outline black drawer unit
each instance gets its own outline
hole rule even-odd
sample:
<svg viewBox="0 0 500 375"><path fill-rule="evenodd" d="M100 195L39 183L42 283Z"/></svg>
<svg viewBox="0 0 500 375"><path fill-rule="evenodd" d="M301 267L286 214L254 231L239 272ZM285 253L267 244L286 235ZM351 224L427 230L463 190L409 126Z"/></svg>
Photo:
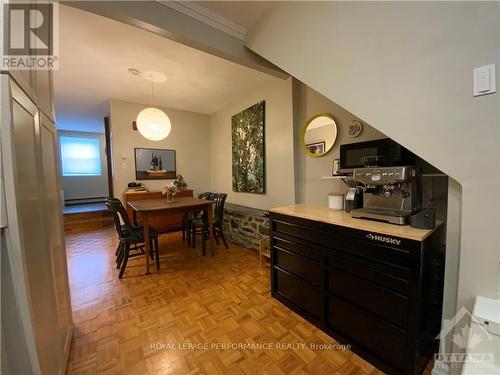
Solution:
<svg viewBox="0 0 500 375"><path fill-rule="evenodd" d="M273 254L273 257L275 261L275 265L300 277L310 282L315 286L319 286L321 282L321 268L320 263L311 259L290 251L281 248L274 245L272 250Z"/></svg>
<svg viewBox="0 0 500 375"><path fill-rule="evenodd" d="M406 332L394 326L362 309L360 309L346 301L336 297L329 297L327 316L328 316L327 325L336 330L354 343L366 350L372 352L396 369L400 370L404 370L405 356L404 349L407 345L408 338Z"/></svg>
<svg viewBox="0 0 500 375"><path fill-rule="evenodd" d="M277 267L273 267L273 275L275 292L293 304L295 308L298 308L307 314L316 321L319 321L321 314L321 292L318 286L313 285L312 283L306 282L293 274Z"/></svg>
<svg viewBox="0 0 500 375"><path fill-rule="evenodd" d="M271 237L271 280L272 296L339 341L351 344L354 351L385 372L397 374L418 374L425 363L424 357L430 353L434 343L434 336L438 333L441 319L444 257L443 250L443 225L423 241L418 241L396 237L270 212Z"/></svg>
<svg viewBox="0 0 500 375"><path fill-rule="evenodd" d="M357 257L347 255L344 253L330 250L326 259L326 265L355 275L372 283L406 296L409 294L409 278L410 274L408 270L377 262Z"/></svg>
<svg viewBox="0 0 500 375"><path fill-rule="evenodd" d="M353 275L336 269L327 269L328 278L327 285L329 291L374 314L388 321L401 327L406 327L408 319L409 308L409 302L407 298L387 290Z"/></svg>
<svg viewBox="0 0 500 375"><path fill-rule="evenodd" d="M321 248L309 242L300 240L283 234L273 236L273 246L279 247L286 250L299 254L303 256L320 262L322 255Z"/></svg>

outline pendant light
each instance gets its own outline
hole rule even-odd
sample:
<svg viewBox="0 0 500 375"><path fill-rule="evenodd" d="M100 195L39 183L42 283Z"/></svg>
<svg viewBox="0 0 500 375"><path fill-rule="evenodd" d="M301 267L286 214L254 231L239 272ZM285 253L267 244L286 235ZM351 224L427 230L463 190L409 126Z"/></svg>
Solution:
<svg viewBox="0 0 500 375"><path fill-rule="evenodd" d="M171 128L171 123L169 117L164 112L157 108L153 107L149 107L142 110L138 115L136 121L137 128L142 136L149 140L158 141L165 139L170 134ZM151 83L152 100L154 97L153 87L154 79L152 73L150 77Z"/></svg>

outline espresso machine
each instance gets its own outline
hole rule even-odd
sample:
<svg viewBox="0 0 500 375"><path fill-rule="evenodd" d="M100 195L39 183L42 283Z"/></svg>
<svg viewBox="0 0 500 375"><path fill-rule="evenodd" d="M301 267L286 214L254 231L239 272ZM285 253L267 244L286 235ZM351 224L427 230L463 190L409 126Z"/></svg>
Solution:
<svg viewBox="0 0 500 375"><path fill-rule="evenodd" d="M420 208L421 202L420 174L418 168L413 166L395 166L393 167L374 167L358 168L354 169L352 179L355 184L357 189L363 191L362 207L351 209L351 217L377 220L400 225L408 224L410 215Z"/></svg>

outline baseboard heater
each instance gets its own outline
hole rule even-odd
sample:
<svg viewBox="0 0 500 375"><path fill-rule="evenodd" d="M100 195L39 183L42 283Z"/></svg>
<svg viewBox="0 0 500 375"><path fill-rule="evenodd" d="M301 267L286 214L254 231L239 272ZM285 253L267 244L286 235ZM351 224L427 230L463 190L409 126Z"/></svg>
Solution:
<svg viewBox="0 0 500 375"><path fill-rule="evenodd" d="M95 197L91 198L87 198L71 199L65 199L65 206L77 205L95 203L104 203L106 198L107 197Z"/></svg>

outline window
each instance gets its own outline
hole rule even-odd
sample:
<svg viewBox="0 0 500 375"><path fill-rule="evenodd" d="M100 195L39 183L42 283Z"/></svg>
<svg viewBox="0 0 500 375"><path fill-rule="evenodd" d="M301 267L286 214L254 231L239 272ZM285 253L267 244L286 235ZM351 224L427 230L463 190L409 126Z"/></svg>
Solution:
<svg viewBox="0 0 500 375"><path fill-rule="evenodd" d="M62 172L63 176L101 176L100 142L98 138L90 138L76 137L60 136L62 167Z"/></svg>

